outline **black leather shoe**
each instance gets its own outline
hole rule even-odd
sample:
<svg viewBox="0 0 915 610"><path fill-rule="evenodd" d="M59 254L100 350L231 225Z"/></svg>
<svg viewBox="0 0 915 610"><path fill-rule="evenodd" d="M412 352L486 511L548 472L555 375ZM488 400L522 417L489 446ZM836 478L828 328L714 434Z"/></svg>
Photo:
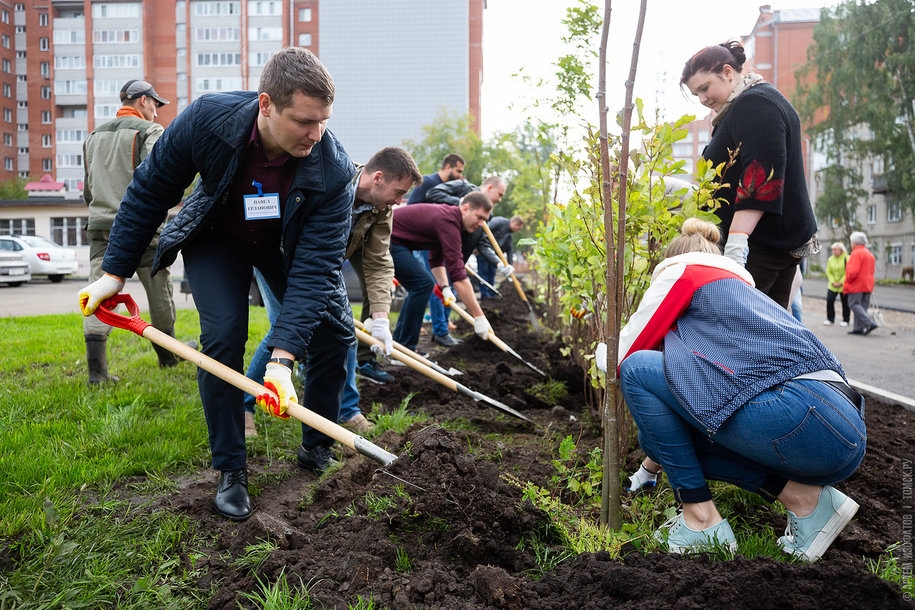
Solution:
<svg viewBox="0 0 915 610"><path fill-rule="evenodd" d="M245 469L231 471L222 471L220 477L216 495L213 502L214 509L217 513L234 521L244 521L252 515L252 509L247 487L247 473Z"/></svg>
<svg viewBox="0 0 915 610"><path fill-rule="evenodd" d="M463 341L454 338L449 333L442 335L432 335L432 342L439 345L446 347L453 347L459 345Z"/></svg>
<svg viewBox="0 0 915 610"><path fill-rule="evenodd" d="M863 329L861 330L853 330L848 332L848 334L853 335L860 335L864 334L864 330Z"/></svg>
<svg viewBox="0 0 915 610"><path fill-rule="evenodd" d="M869 334L878 327L876 324L871 324L862 329L862 334L867 335Z"/></svg>
<svg viewBox="0 0 915 610"><path fill-rule="evenodd" d="M312 471L318 474L337 464L332 450L328 447L318 445L310 449L306 449L300 444L297 455L299 468Z"/></svg>

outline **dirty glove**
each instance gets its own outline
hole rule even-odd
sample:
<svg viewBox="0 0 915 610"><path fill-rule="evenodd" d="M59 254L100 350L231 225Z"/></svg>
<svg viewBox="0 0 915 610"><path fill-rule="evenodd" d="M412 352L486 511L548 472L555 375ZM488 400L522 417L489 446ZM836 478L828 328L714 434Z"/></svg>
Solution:
<svg viewBox="0 0 915 610"><path fill-rule="evenodd" d="M492 328L485 315L474 318L474 331L476 335L482 339L487 340L490 332Z"/></svg>
<svg viewBox="0 0 915 610"><path fill-rule="evenodd" d="M390 328L390 320L386 317L381 318L369 318L363 324L364 330L384 345L384 351L385 355L391 355L393 348L393 340Z"/></svg>
<svg viewBox="0 0 915 610"><path fill-rule="evenodd" d="M441 289L441 298L445 307L448 307L455 303L456 298L452 290L449 286L446 286Z"/></svg>
<svg viewBox="0 0 915 610"><path fill-rule="evenodd" d="M599 342L594 355L597 368L602 372L607 373L607 345L603 342Z"/></svg>
<svg viewBox="0 0 915 610"><path fill-rule="evenodd" d="M510 279L514 271L513 266L500 262L499 262L497 266L497 270L504 275Z"/></svg>
<svg viewBox="0 0 915 610"><path fill-rule="evenodd" d="M639 469L635 473L629 477L629 484L625 490L628 493L633 493L642 490L648 490L656 487L659 473L653 473L647 470L644 465L640 465Z"/></svg>
<svg viewBox="0 0 915 610"><path fill-rule="evenodd" d="M85 317L92 315L101 303L105 300L118 294L124 287L124 280L115 276L106 273L96 281L82 289L79 294L79 300L80 308Z"/></svg>
<svg viewBox="0 0 915 610"><path fill-rule="evenodd" d="M275 394L276 398L268 393L264 393L256 397L256 404L262 408L269 415L285 419L290 417L286 412L290 402L298 402L296 391L291 378L292 369L282 364L272 362L267 364L264 377L264 386Z"/></svg>
<svg viewBox="0 0 915 610"><path fill-rule="evenodd" d="M724 249L724 256L745 267L749 250L748 243L748 235L744 233L729 233L727 242Z"/></svg>

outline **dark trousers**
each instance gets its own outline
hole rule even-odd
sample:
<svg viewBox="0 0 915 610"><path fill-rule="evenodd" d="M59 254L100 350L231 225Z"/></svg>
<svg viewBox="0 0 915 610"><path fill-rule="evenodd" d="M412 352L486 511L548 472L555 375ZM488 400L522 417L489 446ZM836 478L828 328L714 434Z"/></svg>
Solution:
<svg viewBox="0 0 915 610"><path fill-rule="evenodd" d="M285 290L285 272L282 257L278 249L261 246L256 247L234 241L222 234L211 233L202 237L183 249L185 270L200 319L202 352L206 355L244 375L244 358L248 329L248 294L254 266L260 270L280 300ZM243 469L246 465L246 452L244 436L244 392L210 373L198 368L198 386L207 424L213 468L221 471ZM345 362L348 345L325 325L319 325L310 341L306 362L306 379L302 405L336 423L345 376ZM330 446L334 440L303 425L303 445L310 448L318 444Z"/></svg>
<svg viewBox="0 0 915 610"><path fill-rule="evenodd" d="M787 253L772 251L753 246L750 248L745 268L752 276L757 288L785 308L789 309L791 298L791 289L799 260Z"/></svg>
<svg viewBox="0 0 915 610"><path fill-rule="evenodd" d="M842 320L847 323L850 321L850 310L848 302L848 298L846 294L839 292L835 292L831 290L827 290L826 305L827 319L830 323L835 321L835 303L837 296L841 298L842 314Z"/></svg>
<svg viewBox="0 0 915 610"><path fill-rule="evenodd" d="M392 243L390 249L395 268L395 277L407 292L393 334L393 339L408 349L415 350L418 340L426 306L433 291L435 283L430 271L426 269L422 262L415 257L410 249L404 246Z"/></svg>
<svg viewBox="0 0 915 610"><path fill-rule="evenodd" d="M497 269L494 265L482 256L477 255L477 271L480 277L494 286L495 284L495 277ZM497 297L496 293L480 282L480 289L481 297L488 298Z"/></svg>

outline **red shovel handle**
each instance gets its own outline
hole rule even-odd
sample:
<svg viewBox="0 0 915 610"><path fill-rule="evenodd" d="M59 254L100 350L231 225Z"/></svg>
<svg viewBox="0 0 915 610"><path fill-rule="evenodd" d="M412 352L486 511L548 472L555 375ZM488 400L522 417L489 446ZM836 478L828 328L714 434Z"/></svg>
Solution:
<svg viewBox="0 0 915 610"><path fill-rule="evenodd" d="M128 330L142 337L144 330L151 325L143 320L139 315L139 307L131 296L126 293L120 293L107 299L101 303L94 313L99 320L108 325L119 328ZM130 315L129 317L114 311L119 304L124 304L127 308Z"/></svg>

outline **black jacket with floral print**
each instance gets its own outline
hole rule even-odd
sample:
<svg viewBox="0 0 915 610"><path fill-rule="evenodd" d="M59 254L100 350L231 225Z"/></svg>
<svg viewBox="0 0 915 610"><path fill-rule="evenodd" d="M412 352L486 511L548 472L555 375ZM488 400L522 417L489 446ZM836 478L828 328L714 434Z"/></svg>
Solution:
<svg viewBox="0 0 915 610"><path fill-rule="evenodd" d="M754 245L777 252L787 252L805 244L816 231L816 223L807 190L799 116L789 102L772 84L761 83L746 90L733 101L713 133L702 156L716 164L727 161L730 151L739 149L736 162L726 172L721 181L723 186L717 194L728 202L717 211L725 236L735 211L743 209L763 210L764 214L749 239L751 249Z"/></svg>

